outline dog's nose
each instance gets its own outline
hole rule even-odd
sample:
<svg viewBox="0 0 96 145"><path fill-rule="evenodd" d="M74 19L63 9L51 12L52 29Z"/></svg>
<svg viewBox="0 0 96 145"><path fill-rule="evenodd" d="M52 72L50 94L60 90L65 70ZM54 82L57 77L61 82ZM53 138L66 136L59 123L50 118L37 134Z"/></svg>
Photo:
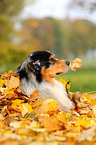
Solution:
<svg viewBox="0 0 96 145"><path fill-rule="evenodd" d="M66 61L66 65L68 65L69 67L70 63L69 61L68 61Z"/></svg>

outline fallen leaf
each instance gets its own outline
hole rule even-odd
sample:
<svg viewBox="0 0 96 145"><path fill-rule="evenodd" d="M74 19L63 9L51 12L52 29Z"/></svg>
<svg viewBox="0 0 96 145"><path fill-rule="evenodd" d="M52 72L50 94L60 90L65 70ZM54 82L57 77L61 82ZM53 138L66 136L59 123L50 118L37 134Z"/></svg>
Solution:
<svg viewBox="0 0 96 145"><path fill-rule="evenodd" d="M66 121L67 120L66 113L67 112L60 112L60 114L59 112L57 116L58 120L62 121Z"/></svg>
<svg viewBox="0 0 96 145"><path fill-rule="evenodd" d="M36 89L30 96L30 100L33 101L34 101L34 98L36 98L40 96L39 93L38 89L37 91Z"/></svg>
<svg viewBox="0 0 96 145"><path fill-rule="evenodd" d="M12 88L16 88L20 86L20 83L19 78L12 76L11 77L11 78L7 80L7 78L4 83L6 87L11 89ZM15 83L14 84L14 82L15 82Z"/></svg>
<svg viewBox="0 0 96 145"><path fill-rule="evenodd" d="M11 107L16 110L18 111L18 107L20 106L23 101L24 100L16 99L14 100L12 100L12 102Z"/></svg>
<svg viewBox="0 0 96 145"><path fill-rule="evenodd" d="M95 104L92 108L93 113L96 114L96 106Z"/></svg>
<svg viewBox="0 0 96 145"><path fill-rule="evenodd" d="M31 106L33 107L36 107L42 104L44 101L43 97L38 98Z"/></svg>
<svg viewBox="0 0 96 145"><path fill-rule="evenodd" d="M50 116L56 114L57 114L62 111L58 110L60 109L56 109L54 110L46 112L50 115Z"/></svg>
<svg viewBox="0 0 96 145"><path fill-rule="evenodd" d="M59 82L63 84L65 87L67 92L71 91L70 90L70 81L68 81L70 80L66 81L61 77L59 80Z"/></svg>
<svg viewBox="0 0 96 145"><path fill-rule="evenodd" d="M38 109L38 114L44 113L48 113L49 110L49 112L53 110L58 109L58 104L55 100L51 99L48 99L44 100L44 101L40 107Z"/></svg>
<svg viewBox="0 0 96 145"><path fill-rule="evenodd" d="M2 78L0 81L0 87L3 87L4 83L4 80Z"/></svg>
<svg viewBox="0 0 96 145"><path fill-rule="evenodd" d="M12 103L17 106L20 106L23 101L24 100L18 99L14 99L16 100L12 100Z"/></svg>
<svg viewBox="0 0 96 145"><path fill-rule="evenodd" d="M53 131L61 129L60 128L58 118L54 116L50 117L50 118L46 120L41 122L41 126L43 126L46 130L47 131L51 131L49 132Z"/></svg>
<svg viewBox="0 0 96 145"><path fill-rule="evenodd" d="M30 107L32 106L27 103L23 103L17 108L19 108L24 118L24 115L27 113L32 113L33 111L32 107Z"/></svg>
<svg viewBox="0 0 96 145"><path fill-rule="evenodd" d="M96 126L94 124L90 129L86 130L83 131L81 136L79 140L80 141L84 141L85 140L89 141L93 139L92 138L96 135Z"/></svg>
<svg viewBox="0 0 96 145"><path fill-rule="evenodd" d="M74 110L70 110L70 114L69 112L64 112L59 110L58 106L58 102L52 99L46 98L48 99L43 99L43 97L39 97L39 92L40 91L36 90L29 96L24 93L18 89L20 87L14 88L17 85L13 85L13 79L15 84L16 79L13 78L16 77L15 76L13 71L9 71L0 76L1 86L0 89L0 145L9 144L16 144L16 145L20 144L24 145L39 144L37 145L44 144L48 144L52 143L52 145L65 144L75 145L76 144L86 144L84 145L94 144L96 141L96 95L94 90L94 94L83 93L83 94L79 92L74 93L68 92L68 97L73 101L75 108ZM65 85L67 91L69 91L70 83L67 83L70 81L66 81L63 79L59 80ZM4 82L9 81L9 84L12 84L12 86L13 87L7 86L9 85ZM18 77L15 78L19 79Z"/></svg>
<svg viewBox="0 0 96 145"><path fill-rule="evenodd" d="M94 124L92 123L91 122L91 121L87 119L78 119L75 124L79 126L88 127L90 127Z"/></svg>
<svg viewBox="0 0 96 145"><path fill-rule="evenodd" d="M4 91L4 94L9 95L7 94L13 95L14 93L14 89L4 89L3 93Z"/></svg>
<svg viewBox="0 0 96 145"><path fill-rule="evenodd" d="M50 100L48 104L49 106L49 110L47 111L53 111L51 110L59 109L58 106L58 104L55 100L51 99ZM44 101L44 103L45 103L45 102Z"/></svg>
<svg viewBox="0 0 96 145"><path fill-rule="evenodd" d="M13 121L10 123L10 127L11 126L15 128L20 128L22 123L23 122L17 121Z"/></svg>

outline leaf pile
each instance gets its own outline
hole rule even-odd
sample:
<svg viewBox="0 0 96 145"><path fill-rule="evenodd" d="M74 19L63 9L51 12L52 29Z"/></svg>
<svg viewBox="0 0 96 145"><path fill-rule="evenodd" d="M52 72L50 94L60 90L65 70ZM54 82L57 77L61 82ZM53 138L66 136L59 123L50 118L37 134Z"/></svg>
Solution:
<svg viewBox="0 0 96 145"><path fill-rule="evenodd" d="M37 90L36 90L32 93L30 97L20 91L20 81L18 75L17 77L15 76L13 71L10 71L0 76L0 145L7 145L11 144L20 145L54 145L77 145L75 144L82 145L90 145L96 145L96 94L82 94L78 92L74 93L68 93L70 99L74 102L75 108L75 110L71 110L69 114L69 112L62 112L58 107L58 103L54 100L52 98L44 100L43 97L39 97L39 91ZM65 81L62 79L59 81L65 84ZM69 90L69 84L67 81L68 87ZM37 99L38 96L39 98Z"/></svg>

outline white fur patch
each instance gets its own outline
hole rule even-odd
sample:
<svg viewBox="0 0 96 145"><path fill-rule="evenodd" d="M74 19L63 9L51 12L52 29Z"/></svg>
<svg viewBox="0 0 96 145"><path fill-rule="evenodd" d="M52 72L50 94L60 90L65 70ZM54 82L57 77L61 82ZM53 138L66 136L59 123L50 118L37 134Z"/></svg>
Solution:
<svg viewBox="0 0 96 145"><path fill-rule="evenodd" d="M37 89L39 90L40 96L44 96L42 97L47 98L49 97L52 98L58 102L58 105L60 109L64 111L68 111L73 108L74 108L73 104L69 98L68 99L67 94L66 92L63 84L54 79L55 83L55 85L53 85L45 80L44 80L40 83L37 82L36 79L35 75L34 75L31 73L29 78L31 78L28 82L25 78L21 80L21 85L20 89L28 95L30 96L31 93Z"/></svg>

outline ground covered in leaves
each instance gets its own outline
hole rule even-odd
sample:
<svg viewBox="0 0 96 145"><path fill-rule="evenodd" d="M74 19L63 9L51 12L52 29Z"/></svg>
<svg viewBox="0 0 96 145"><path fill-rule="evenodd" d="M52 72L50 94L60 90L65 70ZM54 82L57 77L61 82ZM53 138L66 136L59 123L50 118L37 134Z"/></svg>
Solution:
<svg viewBox="0 0 96 145"><path fill-rule="evenodd" d="M86 94L88 93L82 94L78 92L74 93L68 93L68 95L74 103L75 107L75 110L71 110L70 112L62 112L58 107L58 103L54 100L52 98L44 100L43 97L39 97L39 91L37 90L33 92L29 98L27 95L20 91L20 81L18 76L16 77L14 76L14 72L10 70L10 71L0 76L0 145L9 145L7 144L22 145L56 145L96 145L96 94ZM61 82L64 82L64 79L60 79Z"/></svg>

